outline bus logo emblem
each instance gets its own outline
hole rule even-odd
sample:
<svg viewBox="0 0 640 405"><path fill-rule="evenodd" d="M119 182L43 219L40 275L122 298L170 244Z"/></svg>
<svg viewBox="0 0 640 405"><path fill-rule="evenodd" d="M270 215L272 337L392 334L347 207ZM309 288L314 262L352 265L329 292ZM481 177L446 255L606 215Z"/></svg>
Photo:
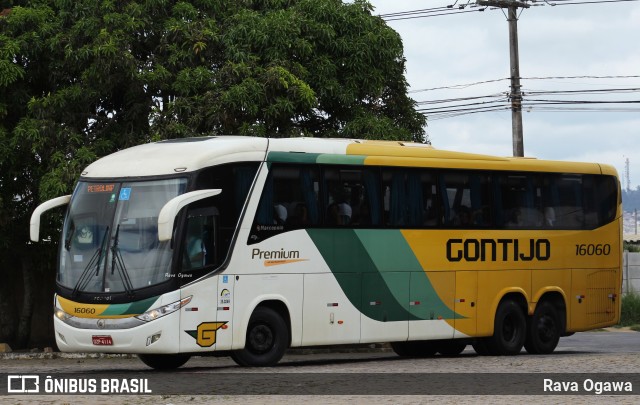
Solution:
<svg viewBox="0 0 640 405"><path fill-rule="evenodd" d="M217 330L223 327L228 322L204 322L199 324L196 330L190 330L184 331L188 334L195 339L197 344L201 347L209 347L213 346L216 342L216 336Z"/></svg>

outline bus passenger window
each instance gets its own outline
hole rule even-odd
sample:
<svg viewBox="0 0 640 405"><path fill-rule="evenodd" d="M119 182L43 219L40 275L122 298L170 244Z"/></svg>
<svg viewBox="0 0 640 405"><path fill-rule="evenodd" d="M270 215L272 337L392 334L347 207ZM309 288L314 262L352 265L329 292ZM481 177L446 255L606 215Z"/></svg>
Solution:
<svg viewBox="0 0 640 405"><path fill-rule="evenodd" d="M326 190L323 201L325 209L324 224L328 226L348 226L356 228L377 226L381 224L381 198L379 190L378 170L374 169L327 167L324 171L324 184Z"/></svg>
<svg viewBox="0 0 640 405"><path fill-rule="evenodd" d="M483 173L453 172L443 174L439 176L439 183L440 195L442 200L441 204L443 216L443 224L446 226L469 228L486 227L491 225L491 199L492 195L490 185L490 179L488 175Z"/></svg>
<svg viewBox="0 0 640 405"><path fill-rule="evenodd" d="M318 168L313 165L294 165L284 164L273 166L265 182L249 240L249 244L259 242L277 234L287 231L315 226L320 223L318 195L319 191Z"/></svg>

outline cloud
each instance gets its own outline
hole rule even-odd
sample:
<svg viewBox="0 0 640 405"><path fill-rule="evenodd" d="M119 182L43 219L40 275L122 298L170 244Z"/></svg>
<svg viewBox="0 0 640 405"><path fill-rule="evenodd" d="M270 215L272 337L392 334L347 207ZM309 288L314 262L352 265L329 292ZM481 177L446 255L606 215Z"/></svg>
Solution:
<svg viewBox="0 0 640 405"><path fill-rule="evenodd" d="M631 2L588 5L531 7L521 14L518 23L520 62L523 91L545 90L578 90L599 88L640 87L640 78L617 79L613 78L535 79L526 79L537 77L640 75L640 4ZM413 90L450 86L509 77L508 25L502 12L497 9L486 12L388 22L402 36L407 60L407 78ZM525 155L548 159L591 161L610 164L622 172L625 158L629 158L633 187L640 182L640 149L636 146L640 140L640 121L638 112L546 112L534 108L530 113L523 113ZM512 152L511 112L507 111L483 113L438 120L428 119L427 131L434 146L438 148L509 156ZM463 87L410 93L417 102L450 98L480 96L509 92L509 80ZM445 6L456 1L372 0L378 14ZM640 92L627 94L566 95L567 100L640 100Z"/></svg>

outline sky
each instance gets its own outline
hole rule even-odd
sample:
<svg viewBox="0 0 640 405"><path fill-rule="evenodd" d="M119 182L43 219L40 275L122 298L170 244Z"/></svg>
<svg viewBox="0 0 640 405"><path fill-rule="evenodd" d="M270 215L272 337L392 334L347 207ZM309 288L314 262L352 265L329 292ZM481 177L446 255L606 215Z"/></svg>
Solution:
<svg viewBox="0 0 640 405"><path fill-rule="evenodd" d="M584 101L627 101L627 103L591 104L537 104L523 110L524 156L545 159L607 163L617 168L626 189L625 160L629 160L629 184L633 190L640 184L640 1L570 5L537 0L534 4L546 4L522 10L518 20L518 37L521 83L525 101L541 100ZM410 96L418 102L475 97L494 96L450 103L419 104L419 108L449 107L454 110L498 105L508 107L508 103L459 106L464 104L505 100L510 87L509 37L507 18L499 8L479 12L391 21L389 17L384 17L388 25L402 35ZM433 146L442 149L505 156L513 156L511 110L503 110L451 116L440 114L428 114L427 134ZM373 14L378 15L433 8L457 3L453 0L368 0L375 8ZM558 107L581 108L577 111L558 110ZM464 10L475 10L473 0ZM459 0L456 5L467 4L470 0ZM580 2L595 0L570 0Z"/></svg>

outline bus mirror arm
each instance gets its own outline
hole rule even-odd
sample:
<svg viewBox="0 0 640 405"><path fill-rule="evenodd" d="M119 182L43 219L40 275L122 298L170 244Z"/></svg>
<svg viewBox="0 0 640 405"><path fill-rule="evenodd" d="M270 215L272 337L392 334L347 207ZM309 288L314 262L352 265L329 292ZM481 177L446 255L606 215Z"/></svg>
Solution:
<svg viewBox="0 0 640 405"><path fill-rule="evenodd" d="M221 193L223 189L208 189L189 192L178 196L168 201L161 209L158 218L158 237L160 242L171 241L175 219L179 211L184 207L190 204L203 199L215 196Z"/></svg>
<svg viewBox="0 0 640 405"><path fill-rule="evenodd" d="M36 208L32 214L30 221L30 237L31 241L36 242L40 241L39 240L40 220L41 214L53 208L69 204L71 199L71 195L66 195L49 200L41 204Z"/></svg>

